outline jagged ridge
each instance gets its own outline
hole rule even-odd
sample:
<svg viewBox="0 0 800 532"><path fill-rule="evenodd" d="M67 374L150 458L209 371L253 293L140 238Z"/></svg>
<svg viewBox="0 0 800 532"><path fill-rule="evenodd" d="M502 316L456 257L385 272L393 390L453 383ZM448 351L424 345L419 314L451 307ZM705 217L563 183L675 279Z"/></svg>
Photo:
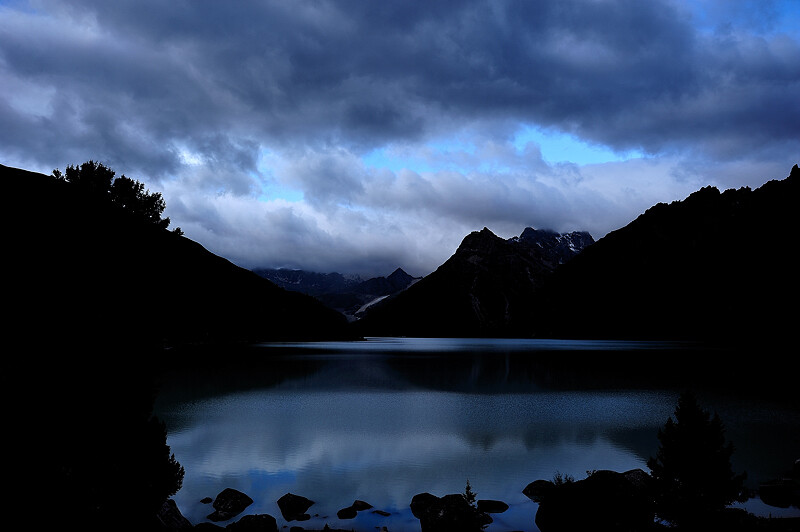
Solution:
<svg viewBox="0 0 800 532"><path fill-rule="evenodd" d="M681 201L653 206L628 225L609 234L558 270L538 296L542 302L532 324L537 335L551 337L679 339L736 342L753 340L770 342L785 338L794 329L794 316L788 307L798 296L798 261L794 237L798 229L797 209L800 172L796 164L786 179L769 181L755 191L745 187L721 192L713 187L705 187Z"/></svg>

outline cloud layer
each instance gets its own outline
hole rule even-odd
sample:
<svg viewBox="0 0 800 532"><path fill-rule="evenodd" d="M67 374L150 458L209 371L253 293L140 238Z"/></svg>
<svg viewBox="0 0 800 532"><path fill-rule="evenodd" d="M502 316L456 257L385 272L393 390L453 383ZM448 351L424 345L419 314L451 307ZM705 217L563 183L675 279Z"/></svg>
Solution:
<svg viewBox="0 0 800 532"><path fill-rule="evenodd" d="M399 265L421 276L446 259L467 232L487 226L504 237L519 233L526 226L589 230L596 238L626 223L655 202L679 199L707 183L722 187L757 186L769 179L784 177L800 157L800 36L793 2L596 0L419 2L413 1L154 1L31 0L0 3L0 156L5 164L46 172L95 158L163 193L172 222L209 249L247 267L280 266L386 275ZM587 146L637 157L583 164L551 159L536 142L520 143L520 133L530 128L571 137Z"/></svg>

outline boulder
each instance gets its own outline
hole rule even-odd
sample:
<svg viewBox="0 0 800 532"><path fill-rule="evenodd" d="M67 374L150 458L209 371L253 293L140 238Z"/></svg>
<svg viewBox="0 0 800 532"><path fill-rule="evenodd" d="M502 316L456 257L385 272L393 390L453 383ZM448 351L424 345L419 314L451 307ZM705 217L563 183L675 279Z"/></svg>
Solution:
<svg viewBox="0 0 800 532"><path fill-rule="evenodd" d="M533 487L533 483L523 490L528 497L540 504L534 521L542 532L552 532L594 530L643 530L652 526L655 517L654 504L649 492L647 480L649 476L641 470L633 470L623 473L605 470L595 472L583 480L555 484L551 482L541 481Z"/></svg>
<svg viewBox="0 0 800 532"><path fill-rule="evenodd" d="M480 512L489 513L502 513L508 510L509 506L505 502L496 500L477 500L477 508Z"/></svg>
<svg viewBox="0 0 800 532"><path fill-rule="evenodd" d="M553 482L545 480L536 480L527 485L523 490L523 494L525 495L533 501L539 503L549 492L555 488L555 484Z"/></svg>
<svg viewBox="0 0 800 532"><path fill-rule="evenodd" d="M357 514L357 510L352 507L343 508L337 512L337 517L340 519L351 519L355 518Z"/></svg>
<svg viewBox="0 0 800 532"><path fill-rule="evenodd" d="M276 520L274 517L268 514L254 514L252 515L246 515L237 521L228 525L226 529L232 532L278 532L278 528Z"/></svg>
<svg viewBox="0 0 800 532"><path fill-rule="evenodd" d="M364 501L360 500L355 500L353 504L350 506L355 509L357 510L355 511L362 511L367 510L372 508L374 507L370 504Z"/></svg>
<svg viewBox="0 0 800 532"><path fill-rule="evenodd" d="M446 495L440 498L429 493L416 494L412 499L411 508L413 515L419 519L422 532L481 532L486 525L492 522L491 518L485 513L470 505L462 494Z"/></svg>
<svg viewBox="0 0 800 532"><path fill-rule="evenodd" d="M278 499L277 503L283 516L287 521L291 521L295 520L302 521L310 519L309 515L305 513L307 509L311 507L315 502L301 496L290 493L287 493Z"/></svg>
<svg viewBox="0 0 800 532"><path fill-rule="evenodd" d="M410 506L413 515L419 519L426 513L429 507L436 503L440 499L436 496L427 492L415 495L412 499Z"/></svg>
<svg viewBox="0 0 800 532"><path fill-rule="evenodd" d="M230 519L242 512L246 507L253 503L253 500L245 494L232 488L226 488L217 495L212 505L216 511L206 517L213 522L222 521Z"/></svg>

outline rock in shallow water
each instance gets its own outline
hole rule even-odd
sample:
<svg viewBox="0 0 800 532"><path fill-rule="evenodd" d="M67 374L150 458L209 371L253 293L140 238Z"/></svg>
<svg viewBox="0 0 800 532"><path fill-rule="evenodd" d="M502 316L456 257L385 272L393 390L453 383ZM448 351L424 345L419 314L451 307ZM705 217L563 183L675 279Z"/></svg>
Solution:
<svg viewBox="0 0 800 532"><path fill-rule="evenodd" d="M495 500L477 500L477 507L479 511L487 513L502 513L509 509L509 505L501 501Z"/></svg>
<svg viewBox="0 0 800 532"><path fill-rule="evenodd" d="M288 521L296 520L301 521L307 520L311 517L305 513L315 502L302 496L296 495L291 493L287 493L280 498L277 503L284 518Z"/></svg>
<svg viewBox="0 0 800 532"><path fill-rule="evenodd" d="M341 509L337 513L337 517L340 519L351 519L355 518L358 512L366 510L373 508L374 507L370 504L360 500L355 500L353 504L349 507Z"/></svg>
<svg viewBox="0 0 800 532"><path fill-rule="evenodd" d="M206 517L214 522L228 520L242 512L246 507L253 503L253 500L245 494L232 488L226 488L217 495L212 505L216 511Z"/></svg>

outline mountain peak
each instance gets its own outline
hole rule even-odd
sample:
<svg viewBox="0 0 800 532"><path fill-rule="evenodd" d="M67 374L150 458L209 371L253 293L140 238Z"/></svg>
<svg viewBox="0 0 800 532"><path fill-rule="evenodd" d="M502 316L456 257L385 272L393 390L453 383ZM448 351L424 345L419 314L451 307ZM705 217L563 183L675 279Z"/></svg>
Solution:
<svg viewBox="0 0 800 532"><path fill-rule="evenodd" d="M414 278L411 276L401 268L398 267L394 272L386 278L392 281L404 279L408 279L409 280Z"/></svg>
<svg viewBox="0 0 800 532"><path fill-rule="evenodd" d="M462 245L471 241L484 241L488 239L499 239L499 237L486 227L481 230L477 231L473 231L464 237L462 241Z"/></svg>
<svg viewBox="0 0 800 532"><path fill-rule="evenodd" d="M576 231L569 233L559 233L549 229L536 229L528 227L519 236L509 240L518 244L522 244L540 252L543 258L555 264L563 264L586 247L594 243L593 237L587 231Z"/></svg>
<svg viewBox="0 0 800 532"><path fill-rule="evenodd" d="M472 254L476 253L485 254L489 253L506 243L506 241L496 235L485 226L481 231L474 231L464 238L456 251L456 254Z"/></svg>
<svg viewBox="0 0 800 532"><path fill-rule="evenodd" d="M423 336L450 335L513 335L527 333L536 291L559 264L569 259L582 249L581 233L562 235L553 231L528 228L523 233L525 238L515 237L507 240L496 235L487 228L467 234L453 255L434 272L395 297L373 306L365 313L356 327L366 336L417 335Z"/></svg>
<svg viewBox="0 0 800 532"><path fill-rule="evenodd" d="M530 238L543 237L557 235L559 234L555 231L550 229L536 229L532 227L526 227L520 235L521 239Z"/></svg>

